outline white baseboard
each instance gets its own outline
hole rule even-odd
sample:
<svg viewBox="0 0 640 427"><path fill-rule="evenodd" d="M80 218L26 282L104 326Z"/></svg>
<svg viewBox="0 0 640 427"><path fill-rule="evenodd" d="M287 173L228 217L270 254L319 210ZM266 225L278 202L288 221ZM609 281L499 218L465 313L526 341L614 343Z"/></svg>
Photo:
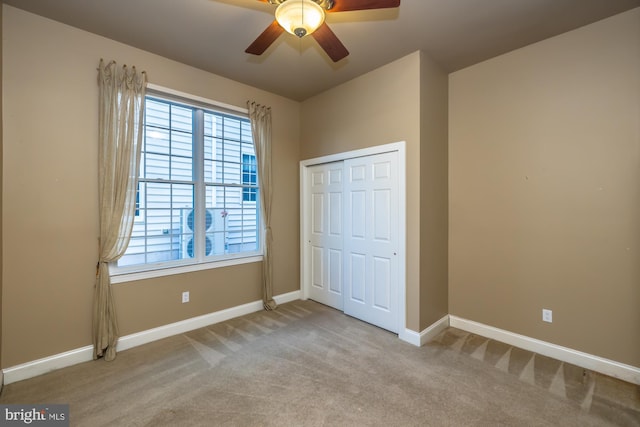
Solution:
<svg viewBox="0 0 640 427"><path fill-rule="evenodd" d="M6 385L19 381L27 379L59 369L92 360L93 356L93 346L83 347L33 361L3 369L5 384Z"/></svg>
<svg viewBox="0 0 640 427"><path fill-rule="evenodd" d="M259 311L263 309L263 301L255 301L250 303L192 318L159 327L133 334L122 337L118 340L117 350L122 351L142 345L168 337L204 327L255 312ZM299 299L300 291L295 291L289 293L276 296L273 297L277 304L282 304Z"/></svg>
<svg viewBox="0 0 640 427"><path fill-rule="evenodd" d="M404 329L404 331L400 331L398 335L398 338L406 342L415 346L420 346L420 333L408 329Z"/></svg>
<svg viewBox="0 0 640 427"><path fill-rule="evenodd" d="M640 368L618 362L536 339L525 336L476 322L449 315L450 326L523 349L530 351L606 375L613 377L635 384L640 385Z"/></svg>
<svg viewBox="0 0 640 427"><path fill-rule="evenodd" d="M249 303L205 315L192 318L144 331L121 337L118 341L117 350L122 351L165 338L207 326L264 309L262 300ZM93 346L86 346L81 348L62 353L3 369L4 379L4 385L27 379L58 369L93 360ZM274 297L276 303L282 304L300 299L301 291L296 291Z"/></svg>
<svg viewBox="0 0 640 427"><path fill-rule="evenodd" d="M433 339L441 332L449 326L449 316L448 314L419 333L408 329L406 329L398 334L400 339L416 346L422 346L429 341Z"/></svg>
<svg viewBox="0 0 640 427"><path fill-rule="evenodd" d="M302 298L302 292L299 290L291 292L290 292L286 294L282 294L280 295L274 296L274 300L275 300L277 304L283 304L294 301L299 300Z"/></svg>

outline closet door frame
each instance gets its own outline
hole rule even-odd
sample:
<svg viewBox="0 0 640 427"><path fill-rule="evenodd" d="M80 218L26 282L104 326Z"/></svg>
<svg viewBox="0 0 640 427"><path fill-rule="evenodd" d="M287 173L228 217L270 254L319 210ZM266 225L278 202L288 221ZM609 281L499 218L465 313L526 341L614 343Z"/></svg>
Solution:
<svg viewBox="0 0 640 427"><path fill-rule="evenodd" d="M409 332L406 328L406 201L406 150L404 141L376 146L309 159L300 161L300 278L302 299L308 299L311 287L310 279L311 255L308 242L310 238L307 234L311 217L311 208L306 202L308 198L305 192L308 187L308 177L307 168L318 164L337 162L360 157L392 152L397 152L398 170L398 216L399 220L398 257L398 323L399 338L413 343Z"/></svg>

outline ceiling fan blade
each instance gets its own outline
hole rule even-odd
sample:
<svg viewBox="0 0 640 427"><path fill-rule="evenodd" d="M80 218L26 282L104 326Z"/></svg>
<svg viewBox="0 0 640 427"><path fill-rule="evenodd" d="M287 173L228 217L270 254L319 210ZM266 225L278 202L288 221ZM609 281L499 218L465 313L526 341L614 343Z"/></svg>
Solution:
<svg viewBox="0 0 640 427"><path fill-rule="evenodd" d="M256 39L245 51L247 53L257 55L261 55L285 30L274 20Z"/></svg>
<svg viewBox="0 0 640 427"><path fill-rule="evenodd" d="M335 12L350 11L374 9L394 8L400 6L400 0L334 0L335 2L334 6L326 12Z"/></svg>
<svg viewBox="0 0 640 427"><path fill-rule="evenodd" d="M323 23L316 31L311 34L318 43L325 51L330 58L335 62L337 62L349 55L348 51L332 30L328 27L326 23Z"/></svg>

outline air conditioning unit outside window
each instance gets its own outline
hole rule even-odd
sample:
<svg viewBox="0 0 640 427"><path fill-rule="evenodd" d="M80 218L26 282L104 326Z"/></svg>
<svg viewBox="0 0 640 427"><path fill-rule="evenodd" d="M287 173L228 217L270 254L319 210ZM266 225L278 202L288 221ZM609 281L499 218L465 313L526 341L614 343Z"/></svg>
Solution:
<svg viewBox="0 0 640 427"><path fill-rule="evenodd" d="M225 254L225 235L226 225L225 227L226 216L222 214L223 209L217 208L205 209L205 256ZM181 228L180 232L181 236L180 255L180 259L193 258L195 254L194 240L195 226L195 209L182 209L181 214Z"/></svg>

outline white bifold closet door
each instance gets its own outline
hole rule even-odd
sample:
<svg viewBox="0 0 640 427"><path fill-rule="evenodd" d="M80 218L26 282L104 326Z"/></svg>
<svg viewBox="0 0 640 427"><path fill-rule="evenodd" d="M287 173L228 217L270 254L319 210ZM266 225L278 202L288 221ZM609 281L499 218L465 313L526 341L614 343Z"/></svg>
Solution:
<svg viewBox="0 0 640 427"><path fill-rule="evenodd" d="M345 285L343 310L347 314L394 332L398 332L398 246L398 203L397 152L350 159L344 162L345 181L344 186L345 203L344 234L344 277Z"/></svg>
<svg viewBox="0 0 640 427"><path fill-rule="evenodd" d="M398 210L398 184L397 151L309 167L308 194L311 215L309 239L311 256L310 269L311 276L309 298L341 310L347 314L394 332L398 332L398 241L399 233Z"/></svg>
<svg viewBox="0 0 640 427"><path fill-rule="evenodd" d="M309 223L311 229L308 231L310 248L310 269L311 276L309 298L340 310L343 310L343 218L344 214L343 195L343 162L336 162L309 167L307 173L309 174L307 194L310 205L311 219Z"/></svg>

